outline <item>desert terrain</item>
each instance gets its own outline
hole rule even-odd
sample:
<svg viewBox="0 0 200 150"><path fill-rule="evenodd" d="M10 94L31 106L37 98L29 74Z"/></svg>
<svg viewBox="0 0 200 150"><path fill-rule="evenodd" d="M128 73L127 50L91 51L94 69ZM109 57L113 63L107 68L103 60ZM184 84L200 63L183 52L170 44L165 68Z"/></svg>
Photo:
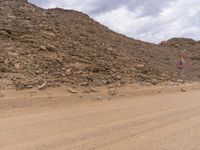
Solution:
<svg viewBox="0 0 200 150"><path fill-rule="evenodd" d="M110 95L108 88L100 88L94 93L84 93L80 88L78 93L69 93L67 87L63 87L41 91L34 89L22 91L8 90L1 92L3 96L0 101L0 144L1 150L44 150L48 149L57 150L81 150L98 149L119 150L124 149L147 150L151 149L156 150L196 150L200 148L199 137L200 139L200 131L199 127L200 119L199 115L200 111L200 84L198 83L192 84L148 87L134 86L129 86L118 89L118 95Z"/></svg>
<svg viewBox="0 0 200 150"><path fill-rule="evenodd" d="M200 144L200 114L200 41L184 38L173 38L156 44L140 41L115 32L91 18L86 14L77 11L58 8L50 9L44 9L30 3L26 0L0 0L0 150L120 150L200 150ZM184 50L184 74L177 65L179 61Z"/></svg>

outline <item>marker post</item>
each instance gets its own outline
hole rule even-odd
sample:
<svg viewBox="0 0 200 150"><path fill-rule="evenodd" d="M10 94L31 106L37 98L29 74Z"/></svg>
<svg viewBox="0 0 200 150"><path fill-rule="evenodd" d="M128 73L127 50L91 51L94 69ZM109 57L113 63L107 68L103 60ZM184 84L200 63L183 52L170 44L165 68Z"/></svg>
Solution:
<svg viewBox="0 0 200 150"><path fill-rule="evenodd" d="M177 64L178 69L180 72L180 79L184 84L185 80L185 73L186 59L186 51L183 52L182 51L179 59L178 64L178 66Z"/></svg>

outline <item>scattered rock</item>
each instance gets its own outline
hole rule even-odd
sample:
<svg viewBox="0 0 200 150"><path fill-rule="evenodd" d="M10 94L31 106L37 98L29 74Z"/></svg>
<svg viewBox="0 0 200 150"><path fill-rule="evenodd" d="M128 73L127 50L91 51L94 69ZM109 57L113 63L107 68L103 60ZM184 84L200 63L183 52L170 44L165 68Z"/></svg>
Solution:
<svg viewBox="0 0 200 150"><path fill-rule="evenodd" d="M69 87L68 90L70 93L74 93L74 94L79 92L74 89Z"/></svg>
<svg viewBox="0 0 200 150"><path fill-rule="evenodd" d="M88 86L90 84L88 82L84 82L79 85L81 86Z"/></svg>
<svg viewBox="0 0 200 150"><path fill-rule="evenodd" d="M115 49L111 47L108 47L107 50L112 51Z"/></svg>
<svg viewBox="0 0 200 150"><path fill-rule="evenodd" d="M144 69L145 65L143 64L137 64L135 67L135 68L140 70Z"/></svg>
<svg viewBox="0 0 200 150"><path fill-rule="evenodd" d="M39 50L46 51L47 49L45 45L41 45L39 48L41 49Z"/></svg>
<svg viewBox="0 0 200 150"><path fill-rule="evenodd" d="M20 63L18 63L13 66L17 69L20 69L21 66Z"/></svg>
<svg viewBox="0 0 200 150"><path fill-rule="evenodd" d="M0 93L0 97L3 98L4 96L4 94Z"/></svg>
<svg viewBox="0 0 200 150"><path fill-rule="evenodd" d="M152 79L151 82L151 84L156 85L160 82L156 79Z"/></svg>
<svg viewBox="0 0 200 150"><path fill-rule="evenodd" d="M113 84L109 84L108 86L109 90L110 88L114 88L114 85Z"/></svg>
<svg viewBox="0 0 200 150"><path fill-rule="evenodd" d="M103 100L103 99L100 95L99 97L98 95L97 100Z"/></svg>
<svg viewBox="0 0 200 150"><path fill-rule="evenodd" d="M56 51L56 47L52 45L49 45L45 48L50 52L55 52Z"/></svg>
<svg viewBox="0 0 200 150"><path fill-rule="evenodd" d="M120 83L116 83L116 87L122 87L122 84Z"/></svg>
<svg viewBox="0 0 200 150"><path fill-rule="evenodd" d="M186 92L188 90L185 88L181 88L181 92Z"/></svg>
<svg viewBox="0 0 200 150"><path fill-rule="evenodd" d="M116 78L117 80L121 80L121 76L119 75L117 75Z"/></svg>
<svg viewBox="0 0 200 150"><path fill-rule="evenodd" d="M18 90L28 89L29 85L29 83L24 82L20 82L12 80L15 82L13 82L16 87L17 91Z"/></svg>
<svg viewBox="0 0 200 150"><path fill-rule="evenodd" d="M72 69L70 68L71 69L67 69L66 72L67 75L70 75Z"/></svg>
<svg viewBox="0 0 200 150"><path fill-rule="evenodd" d="M47 88L47 82L45 82L37 88L39 89L37 90L43 90Z"/></svg>
<svg viewBox="0 0 200 150"><path fill-rule="evenodd" d="M19 54L15 52L8 52L8 55L15 57L17 57Z"/></svg>
<svg viewBox="0 0 200 150"><path fill-rule="evenodd" d="M118 94L119 92L117 90L113 89L111 90L109 90L108 93L110 96L114 96Z"/></svg>
<svg viewBox="0 0 200 150"><path fill-rule="evenodd" d="M29 89L33 88L33 85L29 84L31 85L27 85L26 88Z"/></svg>
<svg viewBox="0 0 200 150"><path fill-rule="evenodd" d="M83 93L90 93L90 90L89 89L85 89L84 88Z"/></svg>
<svg viewBox="0 0 200 150"><path fill-rule="evenodd" d="M93 92L98 92L98 90L94 88L90 88L90 91Z"/></svg>

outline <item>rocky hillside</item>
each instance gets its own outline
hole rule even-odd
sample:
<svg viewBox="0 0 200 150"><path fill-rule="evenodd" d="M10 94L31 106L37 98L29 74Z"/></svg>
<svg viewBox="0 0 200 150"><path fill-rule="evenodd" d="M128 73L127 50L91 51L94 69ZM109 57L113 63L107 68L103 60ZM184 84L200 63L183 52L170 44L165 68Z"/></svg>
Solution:
<svg viewBox="0 0 200 150"><path fill-rule="evenodd" d="M196 41L192 39L182 38L174 38L167 41L161 42L160 45L165 48L165 47L169 48L174 49L174 50L179 52L183 50L184 52L185 50L187 55L186 60L187 64L186 65L186 79L192 81L199 81L200 79L200 41Z"/></svg>
<svg viewBox="0 0 200 150"><path fill-rule="evenodd" d="M25 0L0 0L0 78L1 88L12 87L17 87L18 89L29 88L45 83L49 86L58 86L62 84L71 84L84 86L91 85L123 84L127 83L142 82L154 84L170 80L174 81L178 80L176 64L180 48L186 48L191 51L188 60L192 66L187 75L187 80L199 80L200 72L200 60L198 59L200 55L199 46L199 42L179 40L173 40L157 45L136 40L127 37L116 33L92 19L87 15L76 11L60 9L59 8L46 10L29 3Z"/></svg>

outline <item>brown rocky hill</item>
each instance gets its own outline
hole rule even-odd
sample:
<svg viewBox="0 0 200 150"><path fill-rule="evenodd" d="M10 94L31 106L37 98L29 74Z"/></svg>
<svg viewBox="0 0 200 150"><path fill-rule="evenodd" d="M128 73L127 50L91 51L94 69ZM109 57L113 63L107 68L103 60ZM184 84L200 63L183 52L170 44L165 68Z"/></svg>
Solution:
<svg viewBox="0 0 200 150"><path fill-rule="evenodd" d="M200 41L196 41L192 39L182 38L174 38L167 41L162 42L159 44L163 46L161 47L173 48L174 50L179 52L179 51L183 50L183 51L185 50L187 55L186 60L187 58L186 71L186 76L188 80L197 81L199 81L200 77Z"/></svg>
<svg viewBox="0 0 200 150"><path fill-rule="evenodd" d="M179 44L179 41L173 40L158 45L135 40L114 32L89 17L89 16L77 11L60 9L59 8L46 10L29 3L25 0L0 0L0 78L1 88L5 88L1 85L7 85L14 86L20 89L25 88L29 88L46 83L50 86L58 86L62 84L91 85L122 84L136 82L146 82L154 84L170 80L174 81L178 80L176 62L178 58L179 48L184 48L174 46L173 41ZM199 42L190 45L197 47L190 55L189 62L195 64L192 69L188 70L187 80L199 80L200 72L200 63L198 59L200 54L199 49Z"/></svg>

